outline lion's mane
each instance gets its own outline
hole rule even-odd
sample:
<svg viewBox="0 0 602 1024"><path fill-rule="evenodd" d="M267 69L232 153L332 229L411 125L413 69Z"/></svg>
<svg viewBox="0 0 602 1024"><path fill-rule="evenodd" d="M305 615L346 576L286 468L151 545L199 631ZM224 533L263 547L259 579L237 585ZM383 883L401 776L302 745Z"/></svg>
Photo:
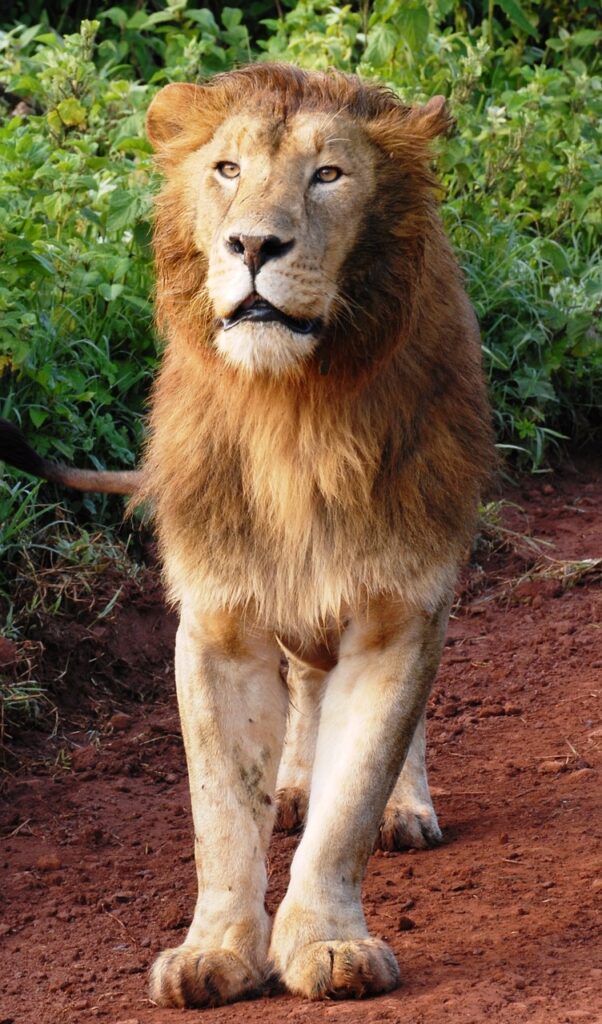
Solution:
<svg viewBox="0 0 602 1024"><path fill-rule="evenodd" d="M390 91L342 74L310 74L290 66L260 64L214 78L191 108L186 127L161 149L159 159L167 178L156 207L157 316L168 347L154 392L150 436L145 465L146 489L155 504L160 539L173 598L192 588L201 606L243 606L284 634L304 635L361 598L386 591L426 605L432 599L431 574L449 568L449 581L473 531L478 495L493 463L490 422L481 373L478 329L437 212L437 185L430 168L430 143L449 126L444 109L419 118ZM356 242L344 261L335 314L314 356L301 373L278 378L243 373L226 365L212 344L216 327L204 287L207 265L193 241L193 211L181 159L208 140L224 118L241 111L292 114L303 109L331 113L342 110L362 124L378 151L376 200L356 213L360 221Z"/></svg>

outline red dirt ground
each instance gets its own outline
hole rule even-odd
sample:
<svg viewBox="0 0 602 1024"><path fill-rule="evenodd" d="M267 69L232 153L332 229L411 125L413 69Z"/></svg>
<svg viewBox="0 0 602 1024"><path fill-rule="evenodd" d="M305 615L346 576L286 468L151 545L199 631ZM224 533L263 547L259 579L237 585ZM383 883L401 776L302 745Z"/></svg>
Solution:
<svg viewBox="0 0 602 1024"><path fill-rule="evenodd" d="M111 620L91 629L74 622L69 635L43 637L47 658L63 656L80 673L81 685L63 713L66 732L52 747L57 764L43 763L41 751L53 745L38 733L23 737L16 752L30 766L4 774L0 890L0 1024L86 1024L169 1024L184 1020L217 1022L386 1022L390 1024L468 1024L485 1020L511 1024L595 1024L602 1021L601 905L602 901L601 713L602 653L600 576L592 572L570 587L540 575L516 583L541 558L522 545L489 555L484 569L474 566L465 577L463 600L452 623L429 712L431 782L447 843L435 851L373 855L363 891L371 930L391 942L402 966L403 986L391 995L365 1002L308 1003L289 996L276 996L209 1011L168 1011L152 1007L146 996L146 971L158 950L181 942L193 908L195 885L188 792L170 669L174 625L162 607L156 589L118 604ZM547 557L572 560L602 556L602 472L590 469L531 481L506 495L524 508L505 510L505 526L550 541ZM276 835L271 846L269 905L273 910L283 894L296 836ZM85 688L87 679L102 673L115 684L110 701ZM155 695L143 703L133 699L137 681L142 693Z"/></svg>

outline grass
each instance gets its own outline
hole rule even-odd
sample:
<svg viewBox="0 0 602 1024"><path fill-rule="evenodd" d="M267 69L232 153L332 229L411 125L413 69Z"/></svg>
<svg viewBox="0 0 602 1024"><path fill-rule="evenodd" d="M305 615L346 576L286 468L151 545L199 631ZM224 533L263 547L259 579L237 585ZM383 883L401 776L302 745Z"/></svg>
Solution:
<svg viewBox="0 0 602 1024"><path fill-rule="evenodd" d="M143 575L143 566L129 555L131 544L107 535L104 530L86 530L59 504L47 505L40 499L38 486L16 485L0 480L0 503L8 520L8 528L2 531L3 582L0 588L0 609L4 622L2 631L7 655L0 664L0 749L24 727L43 726L46 730L51 720L57 728L58 714L53 697L62 684L66 667L48 664L43 641L34 638L47 636L50 621L55 632L75 621L91 629L98 623L109 619L119 604L128 581L138 581Z"/></svg>

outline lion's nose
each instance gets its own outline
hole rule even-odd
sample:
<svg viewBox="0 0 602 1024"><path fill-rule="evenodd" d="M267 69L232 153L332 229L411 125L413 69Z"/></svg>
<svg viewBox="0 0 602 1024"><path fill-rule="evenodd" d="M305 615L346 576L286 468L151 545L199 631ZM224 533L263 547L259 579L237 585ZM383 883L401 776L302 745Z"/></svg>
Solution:
<svg viewBox="0 0 602 1024"><path fill-rule="evenodd" d="M227 238L226 243L231 252L241 255L245 264L249 267L253 275L257 274L261 268L268 260L281 257L291 250L294 244L294 239L284 240L273 234L265 235L232 234Z"/></svg>

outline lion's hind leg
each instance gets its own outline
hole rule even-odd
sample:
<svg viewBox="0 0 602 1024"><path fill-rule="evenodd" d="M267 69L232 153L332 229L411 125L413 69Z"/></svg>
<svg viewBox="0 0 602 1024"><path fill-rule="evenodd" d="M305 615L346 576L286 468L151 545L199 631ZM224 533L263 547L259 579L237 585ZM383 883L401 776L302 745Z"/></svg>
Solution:
<svg viewBox="0 0 602 1024"><path fill-rule="evenodd" d="M279 651L273 641L245 629L243 624L230 614L198 615L184 608L176 642L176 677L179 708L188 765L195 838L198 896L193 920L183 946L164 951L151 968L150 997L161 1006L184 1007L216 1006L260 991L266 976L270 921L263 905L267 880L265 857L275 814L275 785L286 720L286 691L279 674Z"/></svg>
<svg viewBox="0 0 602 1024"><path fill-rule="evenodd" d="M299 829L304 823L307 812L321 707L326 677L325 672L306 665L291 657L288 670L289 710L285 742L277 782L277 829L287 831ZM423 849L437 846L443 839L429 790L426 768L425 714L423 714L416 728L405 762L382 816L376 843L377 848L390 851L412 848Z"/></svg>
<svg viewBox="0 0 602 1024"><path fill-rule="evenodd" d="M376 847L389 851L411 848L424 849L436 846L441 843L443 838L429 790L426 768L426 729L425 714L424 712L417 726L403 767L384 811L379 830Z"/></svg>
<svg viewBox="0 0 602 1024"><path fill-rule="evenodd" d="M286 735L277 781L277 812L276 829L293 830L298 828L304 823L307 811L320 715L320 709L324 688L325 672L302 663L293 657L289 657L288 675L289 705Z"/></svg>

